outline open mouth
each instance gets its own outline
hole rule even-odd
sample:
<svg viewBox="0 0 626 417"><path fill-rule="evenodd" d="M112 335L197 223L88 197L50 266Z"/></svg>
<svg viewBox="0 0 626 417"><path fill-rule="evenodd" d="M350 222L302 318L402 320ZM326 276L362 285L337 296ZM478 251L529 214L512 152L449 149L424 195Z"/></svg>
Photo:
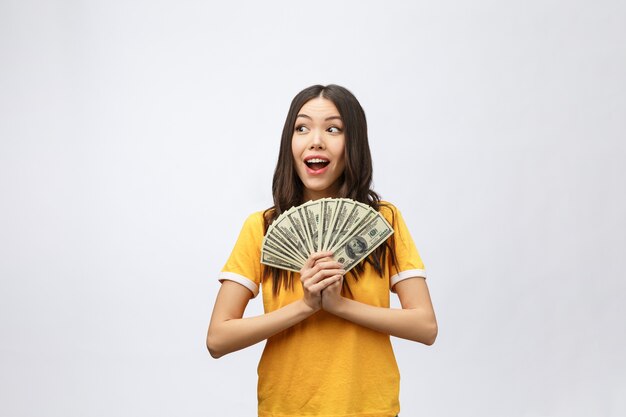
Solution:
<svg viewBox="0 0 626 417"><path fill-rule="evenodd" d="M311 170L316 171L320 170L326 167L330 162L329 160L321 158L311 158L304 161L305 163Z"/></svg>

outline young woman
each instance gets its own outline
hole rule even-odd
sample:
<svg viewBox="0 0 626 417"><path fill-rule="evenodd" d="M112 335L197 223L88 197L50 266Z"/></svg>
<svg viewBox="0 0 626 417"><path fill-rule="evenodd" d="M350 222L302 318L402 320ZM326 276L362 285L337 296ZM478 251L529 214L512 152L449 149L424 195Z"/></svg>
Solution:
<svg viewBox="0 0 626 417"><path fill-rule="evenodd" d="M245 222L232 253L220 275L221 286L212 315L207 337L207 348L215 358L268 339L258 367L258 413L260 417L314 416L393 417L399 412L399 374L390 341L390 335L430 345L436 340L437 325L426 282L423 264L399 211L392 205L382 201L371 188L372 166L364 111L355 97L345 88L335 85L316 85L301 91L292 101L283 130L278 160L273 180L274 207L251 215ZM267 267L260 263L260 250L264 234L271 222L290 207L325 197L345 197L367 204L381 213L394 228L393 236L347 274L329 251L313 253L298 274ZM256 317L242 318L249 299L257 295L261 285L265 314ZM398 294L402 309L389 309L389 290Z"/></svg>

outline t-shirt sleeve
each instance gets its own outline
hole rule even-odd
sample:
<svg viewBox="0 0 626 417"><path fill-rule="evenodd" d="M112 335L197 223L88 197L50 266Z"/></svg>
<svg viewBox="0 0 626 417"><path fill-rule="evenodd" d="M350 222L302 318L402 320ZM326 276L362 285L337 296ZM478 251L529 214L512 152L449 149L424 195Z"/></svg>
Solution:
<svg viewBox="0 0 626 417"><path fill-rule="evenodd" d="M244 223L234 247L225 265L220 273L218 278L220 282L227 280L236 282L242 285L251 291L253 297L258 296L261 279L261 270L260 255L264 229L263 218L263 213L259 212L249 216Z"/></svg>
<svg viewBox="0 0 626 417"><path fill-rule="evenodd" d="M396 266L392 262L388 262L390 280L389 284L392 291L396 283L409 278L419 277L426 278L426 273L424 265L411 235L399 210L391 204L386 204L385 216L394 229L393 237L396 261Z"/></svg>

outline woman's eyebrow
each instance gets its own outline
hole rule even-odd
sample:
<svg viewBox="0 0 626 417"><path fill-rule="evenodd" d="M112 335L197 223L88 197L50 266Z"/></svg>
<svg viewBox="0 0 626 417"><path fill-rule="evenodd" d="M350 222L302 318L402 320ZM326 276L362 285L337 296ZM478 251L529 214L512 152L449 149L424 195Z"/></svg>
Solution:
<svg viewBox="0 0 626 417"><path fill-rule="evenodd" d="M326 118L325 121L338 119L336 120L341 120L343 119L339 116L335 115L336 116L331 116ZM305 114L298 114L297 117L298 118L302 117L311 120L313 119L309 116Z"/></svg>

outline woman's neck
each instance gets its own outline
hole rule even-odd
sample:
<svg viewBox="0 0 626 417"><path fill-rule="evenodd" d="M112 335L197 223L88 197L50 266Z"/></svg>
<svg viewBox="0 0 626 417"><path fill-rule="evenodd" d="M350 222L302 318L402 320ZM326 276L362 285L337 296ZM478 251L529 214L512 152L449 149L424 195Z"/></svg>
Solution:
<svg viewBox="0 0 626 417"><path fill-rule="evenodd" d="M324 198L335 198L339 197L339 187L332 187L327 189L321 190L313 190L304 188L303 197L304 202L312 200L316 200Z"/></svg>

